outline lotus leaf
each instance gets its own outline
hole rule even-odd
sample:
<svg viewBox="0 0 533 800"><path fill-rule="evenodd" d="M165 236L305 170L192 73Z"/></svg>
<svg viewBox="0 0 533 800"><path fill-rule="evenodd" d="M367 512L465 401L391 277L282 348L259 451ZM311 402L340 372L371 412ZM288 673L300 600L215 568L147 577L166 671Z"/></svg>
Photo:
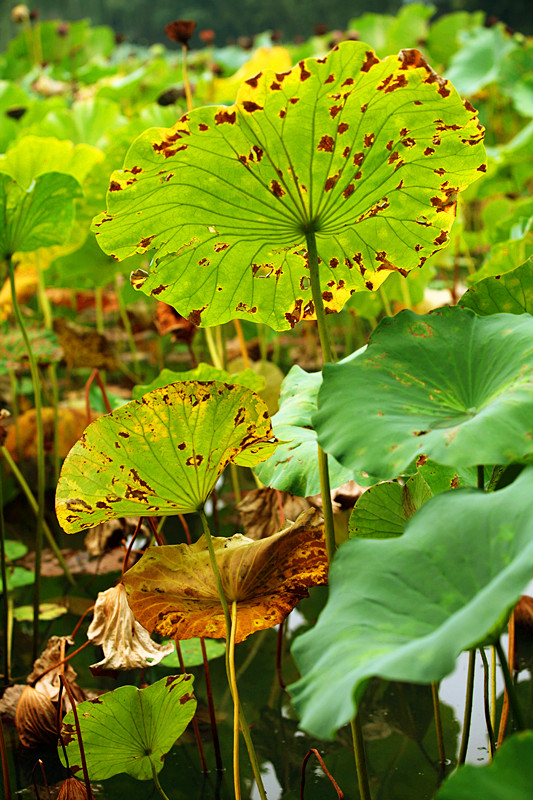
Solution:
<svg viewBox="0 0 533 800"><path fill-rule="evenodd" d="M127 516L179 514L198 510L209 496L225 466L231 461L242 466L252 466L272 453L276 446L267 409L262 400L246 387L222 383L190 381L157 389L93 422L70 452L63 466L56 494L56 509L59 522L66 532L73 533L110 519Z"/></svg>
<svg viewBox="0 0 533 800"><path fill-rule="evenodd" d="M500 312L516 314L533 313L533 255L525 263L504 274L488 277L474 284L463 296L460 302L461 306L472 309L476 314L483 316Z"/></svg>
<svg viewBox="0 0 533 800"><path fill-rule="evenodd" d="M529 457L533 449L533 318L529 315L500 314L477 318L471 310L453 307L440 309L422 317L406 310L391 318L385 318L372 335L366 351L348 363L325 365L324 378L313 423L320 445L346 468L365 471L383 480L391 479L412 468L415 458L422 464L427 458L455 468L486 464L506 464Z"/></svg>
<svg viewBox="0 0 533 800"><path fill-rule="evenodd" d="M311 425L311 418L317 407L318 392L322 381L322 373L308 373L295 364L283 382L280 397L280 409L272 419L273 428L276 436L281 442L275 453L268 459L253 470L265 485L302 497L311 496L320 493L320 483L317 459L317 436ZM329 470L331 490L341 486L351 478L351 473L332 458L329 462Z"/></svg>
<svg viewBox="0 0 533 800"><path fill-rule="evenodd" d="M243 82L234 106L208 106L190 111L170 129L150 129L131 146L123 170L113 173L108 194L108 211L93 222L101 248L121 260L133 254L156 250L148 276L134 285L168 303L195 324L213 325L238 317L262 321L279 330L289 328L303 318L315 318L309 275L306 233L315 232L319 257L321 295L327 312L339 311L354 291L376 289L392 270L404 275L446 244L455 213L457 192L485 172L482 128L470 103L465 106L451 85L437 76L417 50L406 50L380 61L367 44L344 41L324 58L302 60L288 72L263 72Z"/></svg>
<svg viewBox="0 0 533 800"><path fill-rule="evenodd" d="M203 362L191 370L179 372L164 368L160 373L150 384L144 385L139 384L133 388L132 399L138 399L148 392L158 388L162 388L172 383L191 380L200 381L217 381L245 386L257 393L265 388L265 380L251 369L247 369L237 373L231 373Z"/></svg>
<svg viewBox="0 0 533 800"><path fill-rule="evenodd" d="M226 538L217 537L212 540L225 595L229 603L237 602L236 642L240 642L252 633L279 624L303 597L308 597L308 587L327 582L328 565L322 524L315 510L310 509L288 528L265 539L253 540L239 534ZM130 605L138 621L148 630L166 636L185 640L193 637L226 638L226 624L205 539L201 538L192 545L169 545L149 548L137 563L123 577Z"/></svg>
<svg viewBox="0 0 533 800"><path fill-rule="evenodd" d="M196 701L192 693L193 677L189 674L164 678L145 688L139 689L129 685L123 686L77 705L77 711L90 780L104 780L119 773L126 773L139 780L147 780L153 778L153 769L157 774L162 769L164 757L184 730L194 715L196 708ZM62 735L71 771L75 774L81 774L82 765L72 710L64 717ZM59 756L65 766L66 762L60 747Z"/></svg>
<svg viewBox="0 0 533 800"><path fill-rule="evenodd" d="M402 535L407 520L432 496L431 490L419 473L411 478L403 485L397 482L383 482L371 487L361 495L354 508L349 521L349 536L354 537L390 538Z"/></svg>
<svg viewBox="0 0 533 800"><path fill-rule="evenodd" d="M5 222L0 229L0 262L18 251L32 251L42 247L64 242L68 238L74 215L73 199L81 193L79 184L72 176L57 172L51 172L38 176L28 189L25 189L8 174L0 173L0 215Z"/></svg>
<svg viewBox="0 0 533 800"><path fill-rule="evenodd" d="M529 467L508 488L490 494L467 488L441 494L428 501L408 522L403 536L388 540L352 539L339 548L330 569L330 597L314 629L296 639L292 650L302 677L289 688L304 729L324 738L352 718L362 698L366 684L372 676L421 683L437 682L450 673L460 652L493 640L501 631L508 614L530 580L533 563L533 520L530 513L533 488L533 467Z"/></svg>
<svg viewBox="0 0 533 800"><path fill-rule="evenodd" d="M472 800L472 798L482 798L486 800L530 800L533 781L533 732L528 731L513 735L510 739L506 740L498 751L493 762L486 766L478 766L466 765L448 778L436 796L435 800Z"/></svg>

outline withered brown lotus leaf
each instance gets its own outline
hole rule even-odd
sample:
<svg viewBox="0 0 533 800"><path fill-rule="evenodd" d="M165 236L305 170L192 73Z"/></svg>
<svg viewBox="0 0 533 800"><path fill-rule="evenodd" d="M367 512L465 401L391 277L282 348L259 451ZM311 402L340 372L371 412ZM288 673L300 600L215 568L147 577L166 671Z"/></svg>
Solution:
<svg viewBox="0 0 533 800"><path fill-rule="evenodd" d="M61 687L60 672L68 682L76 700L81 701L86 699L85 692L75 682L77 674L69 663L60 664L65 656L68 648L74 642L68 637L51 636L48 641L45 649L34 663L32 673L28 676L27 681L39 693L54 703L58 701ZM66 712L70 707L70 701L66 695L63 701Z"/></svg>
<svg viewBox="0 0 533 800"><path fill-rule="evenodd" d="M19 699L15 714L15 724L21 743L25 747L35 747L47 743L52 744L56 742L57 738L56 708L47 694L38 691L33 687L28 685L24 689Z"/></svg>
<svg viewBox="0 0 533 800"><path fill-rule="evenodd" d="M265 538L279 532L282 526L280 509L282 509L285 522L282 527L286 527L311 505L306 498L297 497L285 492L266 487L253 490L246 494L238 505L239 516L246 536L252 539L257 540Z"/></svg>
<svg viewBox="0 0 533 800"><path fill-rule="evenodd" d="M104 652L104 659L90 666L92 672L99 674L105 671L127 670L152 666L158 663L173 650L173 644L159 645L152 640L147 630L136 620L127 602L125 590L123 584L118 585L98 594L93 619L87 633L87 637L93 644L100 645Z"/></svg>
<svg viewBox="0 0 533 800"><path fill-rule="evenodd" d="M69 777L62 783L56 800L88 800L87 790L84 784L78 779L73 777Z"/></svg>
<svg viewBox="0 0 533 800"><path fill-rule="evenodd" d="M239 534L226 538L214 538L213 543L227 603L237 602L236 642L240 642L253 632L276 625L284 619L302 597L308 596L308 587L327 583L328 566L322 521L315 509L309 509L289 528L265 539L254 541ZM165 636L186 639L194 637L226 638L226 627L204 536L192 545L173 545L149 548L139 562L126 573L123 579L128 595L128 601L138 621L150 631L156 631Z"/></svg>

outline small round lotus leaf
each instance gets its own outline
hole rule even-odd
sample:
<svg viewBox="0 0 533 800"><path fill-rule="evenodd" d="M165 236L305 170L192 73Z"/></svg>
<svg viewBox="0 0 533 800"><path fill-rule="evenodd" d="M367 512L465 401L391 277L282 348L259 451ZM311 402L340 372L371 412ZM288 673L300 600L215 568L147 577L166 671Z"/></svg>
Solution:
<svg viewBox="0 0 533 800"><path fill-rule="evenodd" d="M422 465L428 459L456 468L485 464L506 464L528 458L533 451L533 318L529 315L499 314L478 318L469 310L451 306L421 317L408 310L383 321L374 332L366 351L350 362L324 366L323 382L313 423L320 445L346 468L365 471L382 480L392 479L411 467L415 459Z"/></svg>
<svg viewBox="0 0 533 800"><path fill-rule="evenodd" d="M225 466L231 462L250 467L270 455L278 444L273 437L269 414L263 400L245 386L220 383L191 381L173 384L153 391L92 423L72 449L64 462L56 494L56 510L59 522L66 532L73 533L111 519L128 516L163 515L197 511L209 496Z"/></svg>
<svg viewBox="0 0 533 800"><path fill-rule="evenodd" d="M124 686L77 705L77 710L89 776L92 781L104 780L120 773L126 773L139 780L147 780L153 778L153 768L157 774L162 769L164 756L183 732L194 715L197 703L192 693L193 675L181 675L164 678L145 688L139 690L133 686ZM73 713L71 711L64 717L62 733L70 768L74 774L79 776L82 772L81 759ZM61 746L58 750L62 763L66 765Z"/></svg>
<svg viewBox="0 0 533 800"><path fill-rule="evenodd" d="M168 303L195 324L214 325L240 316L281 330L315 316L310 285L305 232L315 231L320 262L320 285L323 303L329 313L340 310L353 292L376 289L392 270L405 275L446 244L455 213L457 193L485 172L482 128L470 103L464 103L450 83L436 75L416 49L380 60L367 44L345 41L323 58L307 58L286 72L263 71L243 83L233 106L208 106L188 112L170 129L148 129L131 147L122 170L112 174L108 195L108 211L93 221L101 249L121 260L135 253L155 251L149 275L135 287Z"/></svg>

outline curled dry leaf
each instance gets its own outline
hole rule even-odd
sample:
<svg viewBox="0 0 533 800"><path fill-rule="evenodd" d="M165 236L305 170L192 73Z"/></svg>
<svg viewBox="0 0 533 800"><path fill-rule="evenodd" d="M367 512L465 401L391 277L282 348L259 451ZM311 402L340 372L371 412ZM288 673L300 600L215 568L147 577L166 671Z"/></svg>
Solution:
<svg viewBox="0 0 533 800"><path fill-rule="evenodd" d="M254 541L239 534L226 538L214 538L213 543L225 595L229 603L237 602L236 642L240 642L253 632L276 625L285 618L301 598L308 596L308 587L327 583L328 565L322 523L317 512L311 508L286 530L262 540ZM126 573L123 579L128 595L128 601L137 619L149 630L180 639L196 637L226 638L226 626L204 536L197 541L192 545L174 545L149 548L139 562Z"/></svg>
<svg viewBox="0 0 533 800"><path fill-rule="evenodd" d="M64 458L82 434L86 426L87 422L85 411L81 409L59 407L58 412L58 450L60 458ZM34 459L37 455L37 419L35 409L30 409L19 416L17 425L19 436L19 442L23 459ZM54 432L55 418L54 409L46 406L42 411L42 416L45 452L52 453L54 445ZM17 430L13 424L8 429L5 446L15 461L19 461L19 447L17 443Z"/></svg>
<svg viewBox="0 0 533 800"><path fill-rule="evenodd" d="M138 523L138 517L124 517L122 518L108 521L100 524L88 530L84 540L84 544L87 551L91 556L98 557L116 547L118 547L125 538L134 534ZM149 540L151 537L151 533L144 522L140 527L139 535Z"/></svg>
<svg viewBox="0 0 533 800"><path fill-rule="evenodd" d="M239 514L246 536L252 539L257 540L265 538L279 532L282 526L280 507L283 512L284 521L294 521L303 512L309 509L311 505L307 499L294 496L288 493L266 487L248 492L238 505Z"/></svg>
<svg viewBox="0 0 533 800"><path fill-rule="evenodd" d="M173 644L159 645L152 640L147 630L136 620L128 604L123 583L98 594L93 619L87 633L87 637L93 644L102 646L104 653L104 659L90 666L92 674L100 674L104 672L142 668L155 665L173 650Z"/></svg>
<svg viewBox="0 0 533 800"><path fill-rule="evenodd" d="M85 692L75 682L77 674L69 663L60 665L68 649L74 642L68 637L51 636L45 649L34 663L32 671L26 681L35 688L37 692L48 697L53 703L58 701L61 684L60 675L62 673L68 682L77 701L86 700ZM68 697L64 697L64 704L70 707Z"/></svg>
<svg viewBox="0 0 533 800"><path fill-rule="evenodd" d="M64 358L68 367L88 367L108 370L112 371L117 369L117 360L110 344L105 336L89 328L75 324L63 318L54 319L54 330L57 335L64 353Z"/></svg>
<svg viewBox="0 0 533 800"><path fill-rule="evenodd" d="M330 492L331 496L334 513L339 513L348 509L352 509L363 492L366 489L353 480L349 480L341 486L335 489ZM322 508L322 499L320 493L308 498L309 504L321 510Z"/></svg>
<svg viewBox="0 0 533 800"><path fill-rule="evenodd" d="M47 694L44 694L31 686L26 686L19 699L15 714L15 724L21 743L24 747L36 747L45 743L55 744L57 737L57 709Z"/></svg>
<svg viewBox="0 0 533 800"><path fill-rule="evenodd" d="M62 783L56 800L88 800L87 790L84 784L78 779L73 777L69 777Z"/></svg>
<svg viewBox="0 0 533 800"><path fill-rule="evenodd" d="M182 316L171 306L161 301L157 303L154 322L158 332L162 336L168 333L172 334L173 341L179 341L187 344L191 342L197 330L197 326Z"/></svg>

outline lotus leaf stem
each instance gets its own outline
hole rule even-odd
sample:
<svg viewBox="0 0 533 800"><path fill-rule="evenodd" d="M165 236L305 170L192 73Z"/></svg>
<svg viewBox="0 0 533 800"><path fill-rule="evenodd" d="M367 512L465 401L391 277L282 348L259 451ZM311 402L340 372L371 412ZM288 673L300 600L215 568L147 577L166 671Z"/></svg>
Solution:
<svg viewBox="0 0 533 800"><path fill-rule="evenodd" d="M383 305L385 312L386 316L390 317L394 316L392 310L390 303L383 286L380 286L378 290L378 294Z"/></svg>
<svg viewBox="0 0 533 800"><path fill-rule="evenodd" d="M491 724L494 732L496 729L496 706L497 696L496 673L496 650L493 644L491 647L491 670L490 679L491 683L490 688L491 716Z"/></svg>
<svg viewBox="0 0 533 800"><path fill-rule="evenodd" d="M496 649L504 677L507 693L509 698L509 702L514 718L516 725L520 731L527 729L524 717L517 695L510 671L508 662L506 657L500 640L498 639L495 644Z"/></svg>
<svg viewBox="0 0 533 800"><path fill-rule="evenodd" d="M28 484L8 450L3 446L0 451L13 473L36 516L38 515L39 507ZM43 517L43 531L52 550L69 582L74 586L76 582L45 519Z"/></svg>
<svg viewBox="0 0 533 800"><path fill-rule="evenodd" d="M223 369L223 364L219 355L216 345L212 330L210 327L205 327L205 337L211 360L214 366L218 369Z"/></svg>
<svg viewBox="0 0 533 800"><path fill-rule="evenodd" d="M153 763L150 758L150 763L152 770L152 777L157 790L163 799L164 800L170 800L167 795L164 791L159 781L158 776Z"/></svg>
<svg viewBox="0 0 533 800"><path fill-rule="evenodd" d="M234 707L233 730L233 769L235 800L241 800L239 760L239 699L238 690L235 673L235 661L234 657L235 645L235 638L237 623L237 606L236 601L233 601L231 611L231 629L228 652L229 678L233 700Z"/></svg>
<svg viewBox="0 0 533 800"><path fill-rule="evenodd" d="M63 673L59 675L63 687L68 696L71 704L75 725L77 737L77 743L79 748L82 765L85 786L86 788L88 800L94 800L94 797L90 783L84 748L76 705L76 701L73 692L68 682Z"/></svg>
<svg viewBox="0 0 533 800"><path fill-rule="evenodd" d="M479 650L483 664L484 672L484 710L490 749L489 754L489 762L494 758L496 748L495 743L494 732L491 720L490 702L489 695L489 664L483 647L479 648Z"/></svg>
<svg viewBox="0 0 533 800"><path fill-rule="evenodd" d="M211 731L215 756L216 768L218 772L224 771L218 734L215 710L214 706L212 688L209 665L204 637L200 638L200 642L202 653L204 673L205 678L209 712Z"/></svg>
<svg viewBox="0 0 533 800"><path fill-rule="evenodd" d="M439 761L441 769L441 774L445 773L446 759L445 746L440 709L439 694L439 684L433 681L431 685L435 722L439 757Z"/></svg>
<svg viewBox="0 0 533 800"><path fill-rule="evenodd" d="M246 369L250 368L250 363L246 343L242 329L241 323L239 319L235 319L234 324L238 339L245 370Z"/></svg>
<svg viewBox="0 0 533 800"><path fill-rule="evenodd" d="M28 358L33 385L36 419L37 453L37 504L38 508L35 543L35 554L33 606L33 660L37 659L39 640L39 617L41 578L41 569L45 496L45 463L44 436L42 414L41 388L36 361L26 329L18 301L15 283L14 264L10 255L7 259L10 283L13 311L24 342Z"/></svg>
<svg viewBox="0 0 533 800"><path fill-rule="evenodd" d="M182 43L182 71L184 87L187 105L187 108L189 112L193 110L193 104L191 88L188 73L188 61L187 57L188 47L186 43Z"/></svg>
<svg viewBox="0 0 533 800"><path fill-rule="evenodd" d="M196 712L192 719L192 724L198 751L200 758L202 771L204 775L208 773L208 769L202 742ZM182 674L185 676L187 673L182 653L179 639L176 637L174 641L179 662Z"/></svg>
<svg viewBox="0 0 533 800"><path fill-rule="evenodd" d="M370 791L367 767L364 743L359 713L356 713L351 722L352 737L359 789L360 800L371 800L371 795Z"/></svg>
<svg viewBox="0 0 533 800"><path fill-rule="evenodd" d="M232 628L232 623L228 603L223 588L222 581L215 554L211 535L207 519L204 510L200 509L198 512L202 523L203 533L204 533L217 588L218 595L223 609L226 626L226 641L229 642ZM238 703L240 724L247 749L252 769L261 800L267 800L256 753L242 707ZM229 656L227 647L226 652L226 668L229 676Z"/></svg>
<svg viewBox="0 0 533 800"><path fill-rule="evenodd" d="M462 735L457 765L458 767L465 763L470 732L472 711L472 707L474 684L475 662L475 649L471 649L469 653L466 694Z"/></svg>

